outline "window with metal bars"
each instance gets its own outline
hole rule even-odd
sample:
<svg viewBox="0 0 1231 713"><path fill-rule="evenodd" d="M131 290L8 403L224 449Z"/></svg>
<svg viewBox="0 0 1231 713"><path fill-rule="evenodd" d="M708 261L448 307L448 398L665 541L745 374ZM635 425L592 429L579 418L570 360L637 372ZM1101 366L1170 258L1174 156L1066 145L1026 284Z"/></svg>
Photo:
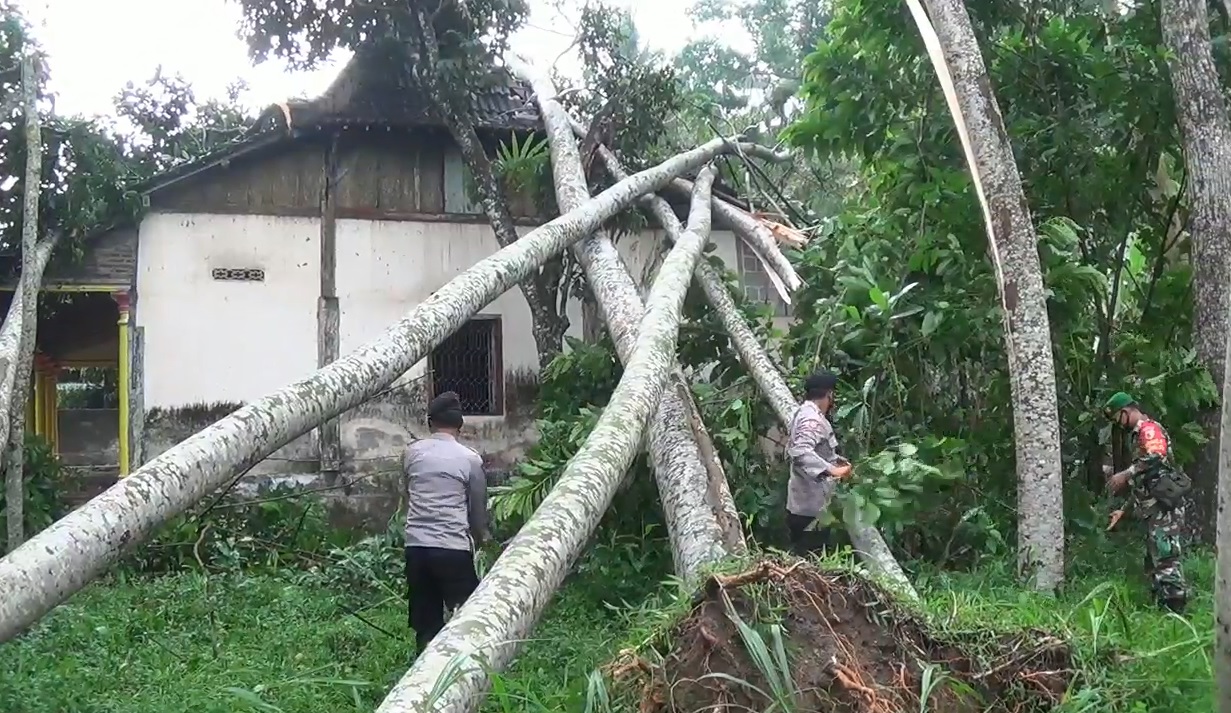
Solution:
<svg viewBox="0 0 1231 713"><path fill-rule="evenodd" d="M503 415L502 323L499 317L478 316L469 321L432 351L430 358L432 391L433 395L451 391L457 393L462 404L463 413L467 415Z"/></svg>
<svg viewBox="0 0 1231 713"><path fill-rule="evenodd" d="M771 282L764 266L757 255L743 240L736 238L736 247L739 272L745 295L752 302L769 305L773 310L774 317L789 317L789 307L781 298Z"/></svg>

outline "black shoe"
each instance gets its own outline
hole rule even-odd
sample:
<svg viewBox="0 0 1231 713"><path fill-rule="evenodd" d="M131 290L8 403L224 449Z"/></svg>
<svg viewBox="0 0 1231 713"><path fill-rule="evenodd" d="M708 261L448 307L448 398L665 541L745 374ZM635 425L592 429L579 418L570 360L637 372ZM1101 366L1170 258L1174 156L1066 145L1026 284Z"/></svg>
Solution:
<svg viewBox="0 0 1231 713"><path fill-rule="evenodd" d="M1166 597L1160 601L1160 606L1178 615L1183 615L1186 608L1186 597L1183 593Z"/></svg>

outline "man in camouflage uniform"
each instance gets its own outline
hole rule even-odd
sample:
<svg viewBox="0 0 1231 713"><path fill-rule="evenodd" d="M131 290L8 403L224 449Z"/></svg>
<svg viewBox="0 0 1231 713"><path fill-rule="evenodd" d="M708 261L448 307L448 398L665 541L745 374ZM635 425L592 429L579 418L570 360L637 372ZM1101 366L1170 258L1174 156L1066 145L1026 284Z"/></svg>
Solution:
<svg viewBox="0 0 1231 713"><path fill-rule="evenodd" d="M1175 464L1169 437L1162 425L1145 415L1131 396L1123 392L1116 392L1105 404L1105 415L1118 425L1131 431L1135 440L1134 461L1124 470L1109 476L1108 485L1112 494L1129 493L1125 506L1112 514L1108 530L1113 529L1126 512L1145 521L1148 530L1146 563L1154 594L1159 604L1178 613L1182 612L1188 598L1180 562L1183 552L1184 513L1183 499L1192 486L1188 478Z"/></svg>

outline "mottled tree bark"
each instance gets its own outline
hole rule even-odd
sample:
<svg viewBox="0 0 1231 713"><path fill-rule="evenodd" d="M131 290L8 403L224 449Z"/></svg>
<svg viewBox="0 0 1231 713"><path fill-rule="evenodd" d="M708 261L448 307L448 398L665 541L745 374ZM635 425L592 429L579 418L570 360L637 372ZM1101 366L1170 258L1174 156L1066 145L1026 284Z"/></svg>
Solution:
<svg viewBox="0 0 1231 713"><path fill-rule="evenodd" d="M504 670L526 638L602 518L640 446L648 420L658 404L676 364L676 348L683 301L694 269L709 238L709 203L713 174L706 170L698 177L688 232L677 242L655 280L634 346L621 379L592 433L569 463L549 495L500 556L476 590L383 701L376 713L466 713L477 709L488 686L488 672Z"/></svg>
<svg viewBox="0 0 1231 713"><path fill-rule="evenodd" d="M687 384L677 366L671 386L663 392L661 404L650 425L649 449L671 541L676 573L686 579L698 578L710 564L744 550L742 527L720 467L715 471L713 462L706 463L691 428L690 408L683 397L692 398ZM631 358L644 308L635 284L613 243L605 234L599 233L584 238L574 249L622 360L626 365ZM556 99L557 92L551 82L520 61L509 61L514 72L532 84L550 143L557 202L562 209L575 208L590 199L570 119Z"/></svg>
<svg viewBox="0 0 1231 713"><path fill-rule="evenodd" d="M514 220L502 192L493 167L479 138L469 103L472 97L466 91L456 104L443 87L437 74L439 63L439 43L431 20L424 9L418 8L413 13L416 20L418 38L428 61L415 64L415 77L431 98L436 112L458 145L461 155L471 174L485 214L500 245L506 247L518 239ZM563 304L557 299L564 271L562 260L556 257L541 266L520 287L528 303L532 318L532 334L535 340L540 367L545 367L562 349L564 336L569 326L569 320Z"/></svg>
<svg viewBox="0 0 1231 713"><path fill-rule="evenodd" d="M1001 299L1013 405L1018 485L1018 571L1032 578L1036 589L1052 592L1064 579L1064 525L1059 423L1053 353L1042 270L1037 248L1037 240L1009 139L963 0L924 0L934 27L916 0L907 1L923 36L962 140L973 182L983 208L992 260Z"/></svg>
<svg viewBox="0 0 1231 713"><path fill-rule="evenodd" d="M742 315L717 271L704 261L697 264L695 277L731 339L742 361L773 409L783 427L788 429L797 404L781 372ZM857 521L845 523L855 549L873 574L907 599L918 600L918 595L877 529ZM679 241L683 228L668 202L657 195L649 194L638 201L655 216L672 242ZM628 176L616 156L608 147L599 145L597 150L609 173L618 181ZM579 123L573 122L574 132L583 136L586 130Z"/></svg>
<svg viewBox="0 0 1231 713"><path fill-rule="evenodd" d="M1188 180L1186 184L1194 284L1194 343L1196 353L1222 394L1225 374L1225 349L1228 339L1228 284L1231 255L1231 124L1211 50L1206 5L1202 0L1171 0L1161 3L1162 34L1172 55L1169 64ZM1193 470L1194 488L1192 526L1197 534L1208 542L1212 537L1213 512L1218 488L1219 411L1212 408L1199 416L1210 442L1201 450Z"/></svg>
<svg viewBox="0 0 1231 713"><path fill-rule="evenodd" d="M1214 602L1215 612L1214 653L1213 672L1217 689L1215 710L1219 713L1231 713L1231 394L1228 390L1231 384L1224 384L1222 399L1216 517L1216 564ZM1231 360L1231 339L1227 344L1227 358Z"/></svg>
<svg viewBox="0 0 1231 713"><path fill-rule="evenodd" d="M7 393L0 397L0 408L4 409L9 422L0 432L5 437L6 453L4 458L6 495L7 550L11 551L24 542L24 456L25 418L37 329L37 304L42 275L55 240L48 237L44 251L38 249L39 209L42 169L41 123L37 108L38 83L34 57L26 55L21 62L21 87L25 124L25 141L27 148L23 194L22 240L22 270L18 288L21 297L15 295L7 320L13 321L18 335L16 348L3 375L3 388Z"/></svg>
<svg viewBox="0 0 1231 713"><path fill-rule="evenodd" d="M128 548L146 539L160 526L277 449L325 421L369 400L418 362L483 307L530 275L537 267L632 204L637 197L656 190L681 173L698 168L731 146L727 141L717 139L612 186L583 207L548 222L449 281L379 337L306 378L248 404L167 451L36 536L0 561L0 644L12 638L99 575Z"/></svg>
<svg viewBox="0 0 1231 713"><path fill-rule="evenodd" d="M784 302L791 304L791 294L801 286L802 282L794 268L781 251L777 242L768 228L753 216L716 196L713 200L715 214L731 225L736 237L744 241L762 261L767 268L767 272ZM678 179L670 184L669 189L674 193L686 193L691 190L691 183L685 179ZM763 156L771 160L782 160L790 157L772 154Z"/></svg>

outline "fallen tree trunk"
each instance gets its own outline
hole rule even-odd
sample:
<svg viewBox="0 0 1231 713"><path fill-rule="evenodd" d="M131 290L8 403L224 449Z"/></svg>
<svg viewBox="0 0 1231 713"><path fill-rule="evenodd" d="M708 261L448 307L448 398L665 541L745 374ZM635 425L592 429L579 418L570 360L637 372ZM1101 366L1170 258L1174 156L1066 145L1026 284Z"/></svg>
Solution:
<svg viewBox="0 0 1231 713"><path fill-rule="evenodd" d="M673 370L683 301L695 267L709 238L709 204L713 173L705 170L697 179L689 228L668 256L654 282L636 342L619 383L595 427L577 454L569 461L557 484L494 564L478 588L382 702L376 713L464 713L477 709L488 685L488 671L500 671L510 662L600 522L642 442L649 416L654 412Z"/></svg>
<svg viewBox="0 0 1231 713"><path fill-rule="evenodd" d="M773 409L783 427L789 428L797 404L783 376L740 312L717 271L703 260L697 266L696 279L726 330L744 364ZM860 521L845 523L854 548L874 575L909 599L918 600L918 595L877 529ZM651 212L659 222L670 240L678 240L682 229L678 219L667 201L651 193L638 201ZM614 153L603 144L597 150L609 173L617 180L623 180L627 175ZM584 127L573 121L574 132L584 136Z"/></svg>
<svg viewBox="0 0 1231 713"><path fill-rule="evenodd" d="M162 454L0 560L0 643L13 637L100 574L128 547L145 539L162 524L293 439L371 398L409 369L484 306L529 276L541 263L592 231L646 193L656 190L681 173L699 167L732 146L727 140L717 139L616 184L579 209L566 213L485 259L443 286L377 339L299 381L243 407Z"/></svg>
<svg viewBox="0 0 1231 713"><path fill-rule="evenodd" d="M791 303L790 294L802 286L802 282L794 268L781 251L771 231L755 217L715 196L713 203L716 216L726 221L731 225L736 236L747 244L760 259L780 296L787 305ZM685 194L692 190L691 182L681 178L670 183L668 188L677 193ZM764 155L775 160L782 160L777 154Z"/></svg>
<svg viewBox="0 0 1231 713"><path fill-rule="evenodd" d="M649 450L667 525L677 575L687 580L701 576L707 566L746 549L741 524L722 471L711 459L707 466L691 427L691 392L677 365L671 385L663 392L661 404L650 423ZM607 236L598 232L584 239L573 248L611 334L621 361L627 364L633 353L637 332L645 310L635 284L616 248ZM566 110L556 101L557 91L550 81L522 61L510 60L510 69L532 85L550 145L557 203L563 209L573 209L590 199L576 141Z"/></svg>
<svg viewBox="0 0 1231 713"><path fill-rule="evenodd" d="M37 331L37 305L42 276L55 242L54 238L48 238L42 251L38 249L39 214L42 168L42 152L41 125L37 102L38 86L34 56L28 55L21 61L21 79L27 153L23 191L22 240L22 268L18 288L21 300L14 299L14 306L19 306L16 314L11 308L8 319L16 318L19 335L15 358L4 372L3 387L5 391L0 397L8 422L0 432L7 440L6 454L3 460L6 486L7 551L11 551L24 542L24 455L25 417Z"/></svg>

